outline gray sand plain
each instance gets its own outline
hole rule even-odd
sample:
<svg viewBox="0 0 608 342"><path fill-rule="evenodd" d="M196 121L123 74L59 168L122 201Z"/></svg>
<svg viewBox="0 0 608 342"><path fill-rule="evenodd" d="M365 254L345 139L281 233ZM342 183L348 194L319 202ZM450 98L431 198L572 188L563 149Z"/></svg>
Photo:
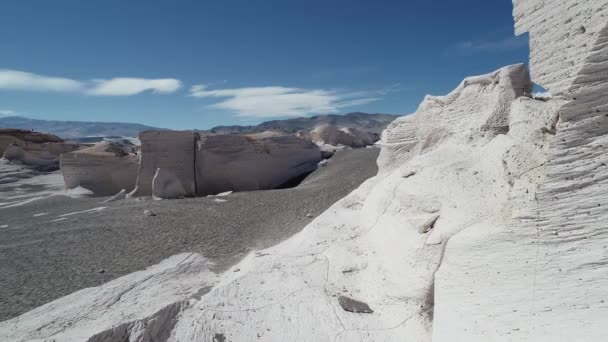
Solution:
<svg viewBox="0 0 608 342"><path fill-rule="evenodd" d="M84 288L98 285L157 263L169 256L183 252L198 252L214 261L218 272L233 264L252 250L271 246L299 232L315 217L356 188L364 181L377 173L378 148L339 151L327 165L312 173L297 187L288 189L234 193L224 197L193 198L173 200L129 199L106 203L100 203L106 198L90 198L76 199L64 196L53 196L16 207L0 208L0 253L0 321L12 318L41 305ZM145 216L144 210L151 210L156 216Z"/></svg>

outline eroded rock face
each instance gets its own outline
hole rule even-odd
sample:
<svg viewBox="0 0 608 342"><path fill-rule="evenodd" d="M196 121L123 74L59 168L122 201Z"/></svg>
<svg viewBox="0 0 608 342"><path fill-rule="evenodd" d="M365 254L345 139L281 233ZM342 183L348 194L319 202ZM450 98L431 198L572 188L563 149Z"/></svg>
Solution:
<svg viewBox="0 0 608 342"><path fill-rule="evenodd" d="M605 0L582 1L574 0L561 0L557 1L541 0L513 0L514 8L515 28L517 34L530 33L530 60L532 79L556 95L567 93L574 84L577 77L589 58L593 54L598 40L608 21L608 6Z"/></svg>
<svg viewBox="0 0 608 342"><path fill-rule="evenodd" d="M265 132L251 135L212 135L201 137L197 144L196 157L196 172L197 194L202 195L215 194L227 191L245 191L269 189L276 188L294 178L313 171L321 159L321 154L318 148L311 142L291 135L287 135L274 132Z"/></svg>
<svg viewBox="0 0 608 342"><path fill-rule="evenodd" d="M97 196L108 196L117 194L122 190L130 191L134 188L137 177L138 164L139 160L138 156L129 153L120 146L109 142L102 142L91 147L70 153L61 154L61 169L67 190L80 186L91 191Z"/></svg>
<svg viewBox="0 0 608 342"><path fill-rule="evenodd" d="M141 144L141 157L139 169L137 176L137 182L136 189L132 195L139 196L145 195L148 196L153 195L153 180L159 168L162 174L169 175L175 179L171 183L178 183L183 192L180 196L193 196L196 194L195 179L195 133L191 131L147 131L141 133L139 137Z"/></svg>
<svg viewBox="0 0 608 342"><path fill-rule="evenodd" d="M470 229L451 240L437 282L434 339L445 340L458 336L463 340L530 341L603 341L608 339L605 323L608 311L605 301L608 278L607 232L608 208L604 205L608 188L608 157L605 146L608 136L608 1L546 1L520 0L514 2L516 25L518 33L530 32L531 48L531 67L534 80L555 94L564 95L554 127L550 130L555 136L549 143L544 163L529 172L539 174L533 186L525 190L533 195L532 200L524 200L521 193L514 201L511 225L503 229L493 229L491 235L480 237L480 230ZM478 323L491 317L491 325Z"/></svg>

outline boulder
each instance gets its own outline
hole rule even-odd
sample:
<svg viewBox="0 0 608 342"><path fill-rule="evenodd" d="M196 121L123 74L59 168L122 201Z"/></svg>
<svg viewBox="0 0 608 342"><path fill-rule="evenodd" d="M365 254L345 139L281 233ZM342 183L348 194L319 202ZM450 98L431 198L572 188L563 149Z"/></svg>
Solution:
<svg viewBox="0 0 608 342"><path fill-rule="evenodd" d="M276 188L294 178L313 171L321 159L321 154L317 146L307 140L277 132L264 132L259 134L247 135L211 135L201 137L197 144L196 157L196 171L197 195L204 195L215 194L227 191L249 191Z"/></svg>
<svg viewBox="0 0 608 342"><path fill-rule="evenodd" d="M130 154L119 146L110 142L103 142L81 150L61 155L61 169L67 190L73 188L80 186L90 190L97 196L109 196L114 195L124 189L127 191L133 190L137 178L138 162L139 158L136 155Z"/></svg>
<svg viewBox="0 0 608 342"><path fill-rule="evenodd" d="M170 182L173 184L180 184L183 190L180 196L193 196L196 194L195 179L195 164L194 160L195 140L195 133L192 131L147 131L141 133L139 137L141 144L141 158L137 178L136 188L130 196L149 196L153 195L153 181L158 169L162 169L161 176L158 180L160 184L167 184L168 177L175 178ZM159 189L159 194L164 191Z"/></svg>

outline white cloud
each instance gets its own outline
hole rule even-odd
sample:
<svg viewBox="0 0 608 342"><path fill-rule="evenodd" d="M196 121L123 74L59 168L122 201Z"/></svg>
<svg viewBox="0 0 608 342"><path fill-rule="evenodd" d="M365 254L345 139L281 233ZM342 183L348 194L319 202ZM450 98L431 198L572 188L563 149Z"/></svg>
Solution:
<svg viewBox="0 0 608 342"><path fill-rule="evenodd" d="M320 90L312 90L275 86L209 90L205 85L196 85L190 88L191 96L199 98L228 98L209 107L232 111L243 117L268 117L301 116L312 114L322 114L337 113L342 108L365 104L379 100L371 96L363 97L365 93L341 93L336 91Z"/></svg>
<svg viewBox="0 0 608 342"><path fill-rule="evenodd" d="M115 78L108 80L94 80L95 86L88 90L86 94L104 96L129 96L139 94L146 91L150 91L163 94L176 92L181 86L181 82L176 79L155 79L133 78Z"/></svg>
<svg viewBox="0 0 608 342"><path fill-rule="evenodd" d="M0 110L0 117L7 116L16 116L21 115L17 112L12 110Z"/></svg>
<svg viewBox="0 0 608 342"><path fill-rule="evenodd" d="M0 90L35 91L60 92L75 92L92 95L103 96L129 96L139 94L147 91L164 94L176 92L181 86L181 81L172 78L162 79L130 78L119 77L106 80L102 79L87 81L82 81L66 78L41 75L15 70L0 69Z"/></svg>
<svg viewBox="0 0 608 342"><path fill-rule="evenodd" d="M0 69L0 89L13 90L40 91L72 92L81 90L84 86L81 82L67 78L45 76L21 71L13 70Z"/></svg>
<svg viewBox="0 0 608 342"><path fill-rule="evenodd" d="M526 47L528 44L528 40L525 35L520 36L511 36L506 38L493 41L464 41L459 43L455 45L455 48L461 52L467 53L480 52L502 52L507 51L514 50Z"/></svg>

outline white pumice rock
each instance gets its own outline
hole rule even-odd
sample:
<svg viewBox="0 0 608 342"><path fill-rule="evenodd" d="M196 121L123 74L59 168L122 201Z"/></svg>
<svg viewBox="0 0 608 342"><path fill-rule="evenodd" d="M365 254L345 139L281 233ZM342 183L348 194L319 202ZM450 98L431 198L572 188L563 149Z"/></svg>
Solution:
<svg viewBox="0 0 608 342"><path fill-rule="evenodd" d="M506 227L472 227L452 238L447 246L445 259L437 276L435 301L434 340L449 340L458 335L458 340L531 341L608 341L608 330L605 323L608 311L605 301L608 285L608 255L606 249L608 238L605 227L608 217L608 209L604 206L608 185L608 159L605 148L608 136L608 1L544 1L520 0L514 2L518 33L529 32L531 44L531 67L534 80L555 94L563 94L571 101L549 100L559 105L559 118L539 131L521 130L520 137L542 134L552 137L544 146L545 157L543 162L523 173L515 180L511 223ZM529 116L542 113L537 107L518 111L522 127ZM512 151L512 157L523 152Z"/></svg>
<svg viewBox="0 0 608 342"><path fill-rule="evenodd" d="M153 183L159 169L162 170L157 186L158 194L166 197L169 193L163 193L164 189L160 189L166 186L170 188L165 190L177 193L181 196L192 196L196 194L195 183L195 161L194 157L195 141L195 133L191 131L147 131L140 133L139 138L141 142L141 157L137 177L136 189L129 196L153 196Z"/></svg>
<svg viewBox="0 0 608 342"><path fill-rule="evenodd" d="M110 142L102 142L90 147L70 153L62 154L60 164L65 184L67 189L71 189L80 186L89 189L97 196L109 196L114 195L123 189L127 191L133 190L137 176L138 162L138 157L125 151L122 147Z"/></svg>
<svg viewBox="0 0 608 342"><path fill-rule="evenodd" d="M196 158L196 180L197 194L201 196L229 191L246 191L272 189L278 187L294 178L315 170L321 158L321 153L318 147L308 140L289 135L272 132L263 132L258 134L246 135L217 135L203 136L197 141Z"/></svg>

